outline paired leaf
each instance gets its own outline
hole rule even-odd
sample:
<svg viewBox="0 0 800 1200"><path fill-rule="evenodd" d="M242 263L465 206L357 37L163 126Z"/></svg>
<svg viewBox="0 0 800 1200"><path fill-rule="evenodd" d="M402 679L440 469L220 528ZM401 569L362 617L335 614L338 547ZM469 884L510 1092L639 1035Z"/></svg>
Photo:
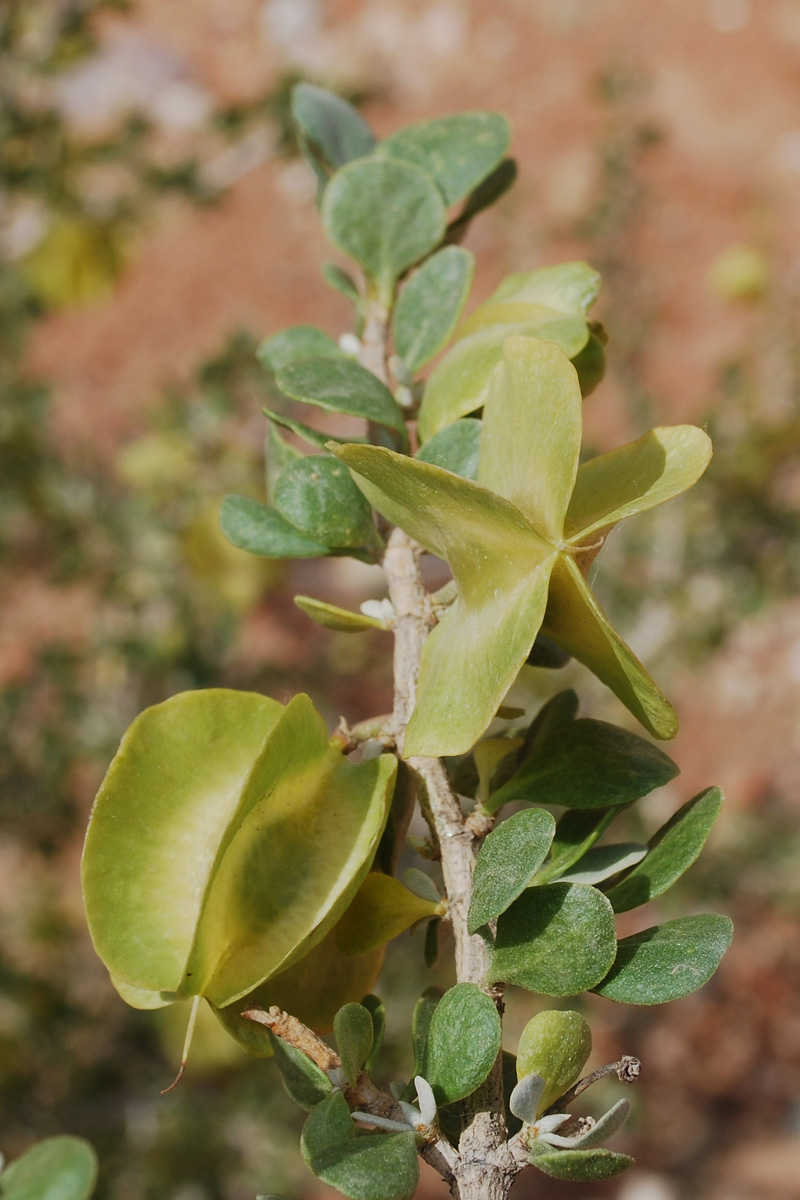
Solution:
<svg viewBox="0 0 800 1200"><path fill-rule="evenodd" d="M635 1162L630 1156L605 1149L573 1150L555 1150L546 1143L537 1141L531 1146L529 1162L551 1178L573 1182L597 1182L617 1176L632 1166Z"/></svg>
<svg viewBox="0 0 800 1200"><path fill-rule="evenodd" d="M663 1003L688 995L700 988L715 972L732 939L733 925L727 917L714 914L704 914L674 920L621 940L612 970L595 991L609 999L623 1003L648 1005Z"/></svg>
<svg viewBox="0 0 800 1200"><path fill-rule="evenodd" d="M474 984L461 983L448 990L433 1010L426 1039L423 1070L419 1072L430 1084L439 1105L446 1105L464 1098L476 1090L486 1079L501 1049L501 1022L494 1002Z"/></svg>
<svg viewBox="0 0 800 1200"><path fill-rule="evenodd" d="M417 895L392 876L374 872L368 875L339 925L337 932L339 948L346 954L360 955L385 944L405 931L418 921L443 914L442 901L432 902Z"/></svg>
<svg viewBox="0 0 800 1200"><path fill-rule="evenodd" d="M445 230L445 207L439 190L427 172L409 162L371 157L361 159L336 172L326 187L322 205L323 226L331 242L360 265L376 286L383 303L390 303L396 282L407 269L427 255L440 243Z"/></svg>
<svg viewBox="0 0 800 1200"><path fill-rule="evenodd" d="M599 276L584 263L572 263L509 276L493 295L470 315L457 332L455 344L429 377L419 415L420 440L426 441L447 424L480 408L486 403L492 373L503 357L503 347L508 338L519 335L555 344L570 358L578 354L590 338L585 312L599 291Z"/></svg>
<svg viewBox="0 0 800 1200"><path fill-rule="evenodd" d="M415 1138L412 1132L389 1135L375 1133L356 1135L347 1105L341 1092L336 1092L313 1110L305 1124L301 1141L301 1148L305 1162L317 1177L353 1200L406 1200L413 1195L418 1185L419 1171Z"/></svg>
<svg viewBox="0 0 800 1200"><path fill-rule="evenodd" d="M87 835L82 868L87 918L96 949L114 977L135 988L182 997L204 995L221 1008L289 966L324 936L348 905L374 856L387 814L395 768L390 755L355 766L330 744L324 723L306 696L298 696L286 708L260 695L217 689L185 693L143 712L127 733L97 797Z"/></svg>
<svg viewBox="0 0 800 1200"><path fill-rule="evenodd" d="M529 884L546 857L555 832L555 820L547 810L535 808L520 812L510 817L487 836L480 850L475 867L474 884L468 917L468 931L472 933L505 912Z"/></svg>
<svg viewBox="0 0 800 1200"><path fill-rule="evenodd" d="M373 1027L373 1038L372 1047L364 1065L364 1070L368 1073L372 1071L374 1064L383 1042L386 1028L386 1012L384 1003L376 995L369 993L362 998L362 1005L371 1015Z"/></svg>
<svg viewBox="0 0 800 1200"><path fill-rule="evenodd" d="M604 808L626 804L667 783L680 772L673 761L650 742L619 727L589 718L582 718L573 721L536 740L529 756L515 776L493 795L488 802L489 811L495 811L505 803L518 800L580 808Z"/></svg>
<svg viewBox="0 0 800 1200"><path fill-rule="evenodd" d="M405 438L406 432L404 415L388 388L371 372L350 358L322 356L291 363L276 374L276 382L281 391L291 398L329 411L347 414L388 427Z"/></svg>
<svg viewBox="0 0 800 1200"><path fill-rule="evenodd" d="M302 533L273 508L248 497L231 495L224 499L220 512L220 525L225 536L236 547L261 556L275 558L315 557L329 554L329 548L313 538ZM287 466L301 459L289 458Z"/></svg>
<svg viewBox="0 0 800 1200"><path fill-rule="evenodd" d="M591 1031L585 1019L577 1012L565 1010L545 1010L535 1015L526 1025L520 1037L517 1055L517 1074L521 1081L527 1077L538 1076L545 1081L537 1102L536 1117L540 1115L552 1106L578 1079L592 1051Z"/></svg>
<svg viewBox="0 0 800 1200"><path fill-rule="evenodd" d="M30 1148L3 1170L0 1179L0 1194L4 1200L88 1200L94 1189L97 1176L97 1158L90 1144L81 1138L69 1136L58 1136L46 1139Z"/></svg>
<svg viewBox="0 0 800 1200"><path fill-rule="evenodd" d="M623 912L648 902L668 889L694 862L702 849L723 802L723 796L720 788L710 788L701 793L679 809L649 842L646 857L606 894L616 912Z"/></svg>
<svg viewBox="0 0 800 1200"><path fill-rule="evenodd" d="M558 822L549 860L539 873L536 880L537 884L547 883L563 875L587 853L621 811L623 807L615 807L599 811L574 809L565 813Z"/></svg>
<svg viewBox="0 0 800 1200"><path fill-rule="evenodd" d="M369 126L354 107L340 96L308 83L299 83L292 89L291 106L293 119L302 143L316 152L315 157L321 155L330 168L336 169L350 161L369 154L375 146L377 140Z"/></svg>
<svg viewBox="0 0 800 1200"><path fill-rule="evenodd" d="M453 423L435 434L418 452L416 456L418 460L437 466L469 480L476 480L478 473L482 422L472 418L464 418Z"/></svg>
<svg viewBox="0 0 800 1200"><path fill-rule="evenodd" d="M510 141L510 130L507 118L489 111L455 114L424 121L404 128L381 142L377 153L415 163L435 180L449 206L466 196L495 170L504 157Z"/></svg>
<svg viewBox="0 0 800 1200"><path fill-rule="evenodd" d="M371 1013L360 1003L349 1003L339 1010L334 1019L334 1031L337 1047L345 1075L351 1087L355 1087L360 1073L372 1050L374 1038L374 1031Z"/></svg>
<svg viewBox="0 0 800 1200"><path fill-rule="evenodd" d="M303 535L313 537L331 549L352 549L364 547L376 550L381 543L373 521L370 507L344 467L329 455L306 456L289 464L281 474L274 488L274 506L286 520Z"/></svg>
<svg viewBox="0 0 800 1200"><path fill-rule="evenodd" d="M337 342L317 327L309 325L298 325L279 332L263 340L256 350L256 357L273 375L294 363L321 356L332 357L345 357Z"/></svg>
<svg viewBox="0 0 800 1200"><path fill-rule="evenodd" d="M437 354L452 336L469 294L474 272L474 256L469 252L454 245L442 249L425 261L414 273L402 289L394 312L392 327L396 351L410 373L414 374Z"/></svg>
<svg viewBox="0 0 800 1200"><path fill-rule="evenodd" d="M314 598L300 595L294 597L294 604L310 618L320 625L341 632L362 632L366 630L377 629L385 630L389 628L386 621L357 612L353 612Z"/></svg>
<svg viewBox="0 0 800 1200"><path fill-rule="evenodd" d="M634 866L642 860L647 853L647 847L634 843L621 843L596 847L585 854L579 863L561 876L562 881L589 884L598 884Z"/></svg>
<svg viewBox="0 0 800 1200"><path fill-rule="evenodd" d="M331 1094L333 1087L329 1078L308 1056L292 1044L272 1035L266 1030L284 1086L289 1096L301 1107L310 1111L323 1101Z"/></svg>
<svg viewBox="0 0 800 1200"><path fill-rule="evenodd" d="M415 1006L412 1017L412 1045L414 1057L414 1076L421 1075L425 1067L427 1041L433 1014L444 994L440 988L432 986L425 990Z"/></svg>
<svg viewBox="0 0 800 1200"><path fill-rule="evenodd" d="M568 996L592 988L604 978L615 959L616 941L613 911L605 896L595 888L580 884L555 883L527 889L498 919L496 939L489 974L489 982L508 982L548 996Z"/></svg>

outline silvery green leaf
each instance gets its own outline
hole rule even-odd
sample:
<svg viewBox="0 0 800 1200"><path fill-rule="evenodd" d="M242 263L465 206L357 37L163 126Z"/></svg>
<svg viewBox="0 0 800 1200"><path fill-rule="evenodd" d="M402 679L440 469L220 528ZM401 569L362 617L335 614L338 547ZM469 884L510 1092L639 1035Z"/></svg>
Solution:
<svg viewBox="0 0 800 1200"><path fill-rule="evenodd" d="M512 1113L523 1121L529 1123L535 1122L538 1108L545 1086L545 1081L543 1077L534 1073L525 1076L514 1088L509 1099L509 1107Z"/></svg>

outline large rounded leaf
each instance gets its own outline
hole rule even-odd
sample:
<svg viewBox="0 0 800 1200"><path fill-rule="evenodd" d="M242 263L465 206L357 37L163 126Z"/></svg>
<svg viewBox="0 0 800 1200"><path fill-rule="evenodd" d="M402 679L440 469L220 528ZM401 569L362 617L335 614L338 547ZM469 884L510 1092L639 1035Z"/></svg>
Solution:
<svg viewBox="0 0 800 1200"><path fill-rule="evenodd" d="M95 802L84 851L83 877L88 923L98 952L115 978L132 987L182 997L201 994L223 1007L289 965L327 933L354 894L374 855L386 817L395 765L388 756L354 767L330 744L324 723L306 696L296 697L286 709L265 697L219 689L183 694L140 715L126 736Z"/></svg>
<svg viewBox="0 0 800 1200"><path fill-rule="evenodd" d="M97 1161L93 1148L84 1139L68 1136L59 1136L50 1138L32 1147L7 1167L0 1178L0 1194L4 1200L87 1200L94 1188L97 1174Z"/></svg>
<svg viewBox="0 0 800 1200"><path fill-rule="evenodd" d="M439 190L431 177L418 167L400 160L368 158L352 163L336 173L326 188L322 209L323 226L332 243L360 264L368 276L376 283L384 301L390 300L395 283L405 270L428 254L440 241L445 231L445 206Z"/></svg>

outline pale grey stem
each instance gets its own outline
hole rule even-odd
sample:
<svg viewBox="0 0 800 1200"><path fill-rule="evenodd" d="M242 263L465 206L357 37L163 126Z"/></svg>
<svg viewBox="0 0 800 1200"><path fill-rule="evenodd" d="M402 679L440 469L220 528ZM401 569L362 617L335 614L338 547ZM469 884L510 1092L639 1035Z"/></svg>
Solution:
<svg viewBox="0 0 800 1200"><path fill-rule="evenodd" d="M501 989L487 988L484 982L489 964L489 949L483 938L468 933L467 920L478 841L467 827L459 799L453 789L441 759L414 756L407 761L417 781L421 807L439 851L454 936L457 981L477 984L490 994L502 1012ZM436 621L436 613L420 572L420 548L401 529L391 531L382 563L395 613L394 706L391 729L398 751L401 755L406 729L415 705L421 658L425 642ZM489 1077L470 1099L458 1151L444 1178L449 1182L455 1200L506 1200L513 1178L523 1166L507 1146L501 1055ZM388 385L387 354L388 314L373 304L368 306L360 362Z"/></svg>

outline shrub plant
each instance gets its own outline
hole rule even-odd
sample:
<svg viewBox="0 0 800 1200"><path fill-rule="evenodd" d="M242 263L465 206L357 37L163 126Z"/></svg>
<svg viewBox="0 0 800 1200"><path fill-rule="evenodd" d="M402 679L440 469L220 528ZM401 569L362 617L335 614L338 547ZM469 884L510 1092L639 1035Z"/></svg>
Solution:
<svg viewBox="0 0 800 1200"><path fill-rule="evenodd" d="M678 767L648 737L579 714L576 693L563 690L527 723L505 698L524 664L551 670L575 657L601 680L651 736L669 740L677 731L674 709L608 620L586 581L590 567L615 524L684 492L699 478L711 457L708 436L694 426L663 427L599 457L580 462L582 401L603 376L605 333L586 316L600 286L597 274L581 262L513 274L464 319L475 260L459 243L475 216L502 196L515 177L504 118L478 111L418 123L380 141L346 101L304 84L293 91L293 111L301 146L317 177L321 222L333 246L359 267L358 281L339 265L324 267L325 279L353 302L356 331L338 342L314 326L300 325L268 337L258 355L282 396L304 407L267 408L267 502L231 495L222 504L222 529L235 546L272 559L346 555L384 567L387 597L351 612L309 595L295 600L310 620L354 634L379 627L394 633L394 712L329 732L307 695L282 703L263 695L217 688L184 693L142 713L125 736L94 805L82 863L86 908L93 941L123 999L151 1010L184 999L208 1003L226 1030L255 1056L275 1056L289 1095L308 1112L300 1150L313 1173L353 1200L401 1200L416 1192L419 1155L433 1165L460 1198L501 1200L526 1164L561 1180L598 1181L625 1171L632 1159L604 1145L629 1115L625 1098L595 1122L572 1111L580 1092L606 1073L632 1082L640 1065L630 1056L581 1078L592 1047L589 1027L578 1010L546 1007L531 1018L513 1055L502 1050L503 990L510 984L561 1001L589 990L613 1002L652 1005L685 996L709 980L731 939L730 921L714 914L685 916L618 939L615 917L659 897L696 859L722 802L716 787L688 800L645 846L607 839L607 830L629 805L676 777ZM415 1066L410 1080L380 1083L384 1004L373 994L387 942L423 922L427 957L435 961L442 927L452 932L455 984L422 994L410 1023ZM335 438L300 418L314 409L361 419L361 437ZM430 866L395 874L416 804L430 833L411 842ZM421 560L426 553L446 562L453 578L433 593L423 583ZM319 1035L334 1030L335 1049Z"/></svg>

